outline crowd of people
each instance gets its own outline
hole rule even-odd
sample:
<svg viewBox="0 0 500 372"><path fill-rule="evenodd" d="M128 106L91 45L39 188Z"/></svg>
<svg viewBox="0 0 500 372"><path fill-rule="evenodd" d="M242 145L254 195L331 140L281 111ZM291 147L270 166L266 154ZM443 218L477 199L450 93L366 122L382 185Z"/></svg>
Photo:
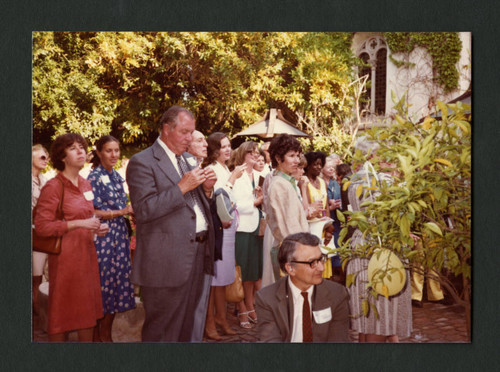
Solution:
<svg viewBox="0 0 500 372"><path fill-rule="evenodd" d="M49 280L48 332L50 341L65 341L70 331L78 331L79 341L112 342L111 331L115 314L136 308L135 296L139 295L145 309L142 342L201 342L204 337L215 340L236 333L227 320L226 287L236 281L236 265L240 267L244 298L235 305L240 328L247 330L256 327L261 342L349 342L348 329L358 331L360 342L397 342L399 337L409 337L412 328L410 281L398 295L374 299L379 315L361 316L361 291L365 288L367 259L355 259L347 265L347 273L360 271L359 280L347 289L339 257L335 253L341 227L336 211L360 210L362 202L351 185L346 191L341 187L343 179L361 177L347 164L342 164L340 155L315 151L303 154L300 142L293 136L282 133L263 145L248 140L233 150L228 136L220 131L206 136L195 130L195 116L185 108L173 105L161 118L158 139L147 149L131 157L127 166L125 180L114 168L120 158L120 142L109 134L96 141L91 162L92 168L86 179L79 174L87 159L87 142L80 135L71 133L58 136L51 146L50 162L59 173L46 183L42 173L49 160L49 152L40 145L33 146L32 209L35 229L40 236L63 236L60 255L49 255L33 251L33 311L38 312L38 292L47 259ZM223 191L231 203L230 218L223 218L215 196ZM130 248L131 226L135 227L136 247L132 262ZM64 221L57 219L55 212L63 194ZM364 240L359 231L351 231L353 248Z"/></svg>

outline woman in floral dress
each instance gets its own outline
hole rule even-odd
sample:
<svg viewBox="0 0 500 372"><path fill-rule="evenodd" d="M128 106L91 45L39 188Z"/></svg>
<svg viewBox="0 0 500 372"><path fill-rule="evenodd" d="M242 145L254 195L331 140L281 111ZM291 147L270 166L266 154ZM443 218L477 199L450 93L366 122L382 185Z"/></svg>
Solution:
<svg viewBox="0 0 500 372"><path fill-rule="evenodd" d="M97 341L112 342L111 331L115 314L135 308L134 290L129 278L131 270L129 239L130 239L125 217L133 212L131 205L127 205L128 199L123 187L124 181L117 171L113 169L120 156L120 149L118 139L108 135L99 139L96 143L96 150L92 160L93 168L88 177L94 193L94 206L96 215L109 224L110 233L103 237L96 237L95 242L99 267L104 318L98 321L94 336Z"/></svg>

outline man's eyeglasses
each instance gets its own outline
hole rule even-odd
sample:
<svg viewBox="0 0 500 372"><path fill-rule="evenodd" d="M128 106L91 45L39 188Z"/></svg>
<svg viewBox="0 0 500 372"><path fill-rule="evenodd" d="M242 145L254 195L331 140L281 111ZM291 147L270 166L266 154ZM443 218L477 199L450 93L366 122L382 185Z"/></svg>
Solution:
<svg viewBox="0 0 500 372"><path fill-rule="evenodd" d="M313 269L314 269L318 266L319 262L323 263L323 264L325 263L327 259L327 255L326 254L322 254L320 258L314 259L310 261L299 261L293 260L290 262L296 263L307 264Z"/></svg>

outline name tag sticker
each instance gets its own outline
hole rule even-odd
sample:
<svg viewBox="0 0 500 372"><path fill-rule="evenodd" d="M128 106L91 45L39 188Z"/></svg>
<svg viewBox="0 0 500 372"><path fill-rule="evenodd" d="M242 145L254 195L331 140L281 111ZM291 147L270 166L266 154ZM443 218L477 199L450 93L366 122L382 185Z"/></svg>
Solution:
<svg viewBox="0 0 500 372"><path fill-rule="evenodd" d="M186 159L188 162L192 167L196 167L198 165L197 162L196 158L192 157L190 157Z"/></svg>
<svg viewBox="0 0 500 372"><path fill-rule="evenodd" d="M103 175L101 176L101 180L104 184L108 184L110 181L109 176L107 175Z"/></svg>
<svg viewBox="0 0 500 372"><path fill-rule="evenodd" d="M86 191L85 193L84 191L84 196L86 200L90 201L94 199L94 195L92 191Z"/></svg>
<svg viewBox="0 0 500 372"><path fill-rule="evenodd" d="M332 318L331 308L329 307L323 310L313 311L313 315L316 323L319 324L325 323L330 321Z"/></svg>

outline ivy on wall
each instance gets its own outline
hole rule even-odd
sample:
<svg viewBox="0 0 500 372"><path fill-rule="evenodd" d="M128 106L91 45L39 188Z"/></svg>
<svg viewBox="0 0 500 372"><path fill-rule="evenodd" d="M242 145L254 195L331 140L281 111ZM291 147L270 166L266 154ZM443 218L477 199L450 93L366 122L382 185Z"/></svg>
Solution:
<svg viewBox="0 0 500 372"><path fill-rule="evenodd" d="M444 89L445 93L451 91L458 87L459 75L456 65L460 58L460 53L462 49L462 43L457 32L438 32L434 33L412 32L395 32L393 33L384 33L385 39L392 53L403 53L408 54L414 50L417 46L425 48L431 56L433 63L433 73L436 80ZM412 65L402 61L395 60L390 54L389 59L398 67L409 67Z"/></svg>

